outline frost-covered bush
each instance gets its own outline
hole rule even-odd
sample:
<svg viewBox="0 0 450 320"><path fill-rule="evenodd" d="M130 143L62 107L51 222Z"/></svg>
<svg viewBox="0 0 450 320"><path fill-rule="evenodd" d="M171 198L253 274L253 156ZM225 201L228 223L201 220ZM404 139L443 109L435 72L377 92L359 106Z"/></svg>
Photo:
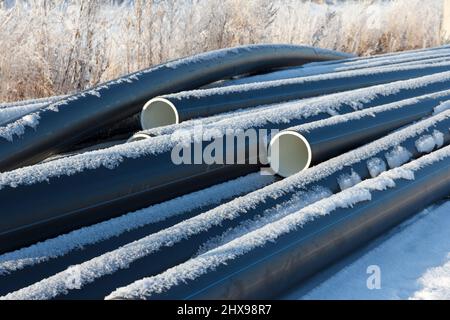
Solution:
<svg viewBox="0 0 450 320"><path fill-rule="evenodd" d="M0 0L0 101L25 99L73 92L142 68L175 58L214 49L252 43L287 43L311 45L357 53L363 55L440 45L439 31L441 15L441 0L348 1L324 4L319 4L314 1L288 0L107 0L100 1L65 0Z"/></svg>

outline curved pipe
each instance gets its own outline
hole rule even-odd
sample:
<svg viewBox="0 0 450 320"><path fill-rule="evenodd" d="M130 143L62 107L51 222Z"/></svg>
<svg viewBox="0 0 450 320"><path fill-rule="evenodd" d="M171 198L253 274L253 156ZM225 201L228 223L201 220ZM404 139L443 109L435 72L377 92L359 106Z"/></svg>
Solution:
<svg viewBox="0 0 450 320"><path fill-rule="evenodd" d="M294 68L257 75L234 80L222 81L206 86L206 88L218 87L284 79L322 74L326 73L347 71L379 66L385 66L394 64L398 66L441 62L450 57L448 50L442 50L434 54L430 54L426 52L418 54L402 54L395 58L380 57L379 59L374 59L365 64L361 64L357 59L355 66L352 62L344 62L333 67L325 66L318 66ZM141 128L155 128L168 125L177 124L190 118L185 117L181 120L173 103L166 99L160 97L153 99L146 103L141 113L139 118L133 117L119 123L90 139L93 143L97 143L111 136L127 132L137 131ZM163 113L159 115L158 109Z"/></svg>
<svg viewBox="0 0 450 320"><path fill-rule="evenodd" d="M171 113L175 108L179 116L179 121L201 117L205 117L220 113L267 104L276 103L350 90L418 77L450 70L450 62L437 65L423 66L410 66L402 68L371 68L360 71L344 72L333 75L316 76L319 78L303 78L274 81L238 86L191 91L159 97L157 105L167 113ZM143 130L154 128L153 124L147 128L143 122Z"/></svg>
<svg viewBox="0 0 450 320"><path fill-rule="evenodd" d="M253 45L215 51L170 62L111 81L94 88L69 97L35 113L31 122L32 126L27 125L29 121L25 122L20 120L9 123L0 129L0 172L39 162L49 156L60 152L94 135L99 131L138 112L149 99L162 94L193 89L218 80L236 75L267 70L274 68L299 65L307 62L334 59L341 59L350 56L347 54L303 46L283 45Z"/></svg>
<svg viewBox="0 0 450 320"><path fill-rule="evenodd" d="M298 284L302 281L397 225L409 217L448 195L450 186L450 146L444 149L436 152L436 156L431 154L404 166L415 178L393 177L395 184L380 190L366 185L371 194L370 200L352 200L348 193L342 198L352 204L348 206L339 204L327 215L318 214L315 219L279 235L275 241L269 241L248 251L243 255L237 250L233 259L229 259L212 270L204 264L198 270L199 264L189 269L189 276L180 275L174 267L170 284L163 276L157 291L150 287L143 293L139 282L117 290L107 298L116 299L222 299L266 299L275 298ZM234 252L217 250L218 259ZM210 252L212 262L215 254ZM183 265L177 267L182 270Z"/></svg>

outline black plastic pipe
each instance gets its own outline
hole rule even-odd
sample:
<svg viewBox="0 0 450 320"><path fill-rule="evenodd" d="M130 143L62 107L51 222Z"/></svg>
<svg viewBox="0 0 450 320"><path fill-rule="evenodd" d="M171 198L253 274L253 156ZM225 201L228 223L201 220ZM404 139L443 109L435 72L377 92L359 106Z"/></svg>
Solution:
<svg viewBox="0 0 450 320"><path fill-rule="evenodd" d="M370 68L390 65L394 66L404 66L418 64L429 64L443 62L450 58L449 51L438 52L431 54L430 53L419 55L405 55L405 57L401 56L389 59L385 58L376 59L369 61L366 63L358 63L346 62L344 59L342 63L338 63L331 65L303 66L290 68L252 76L242 77L237 79L225 80L206 86L205 88L221 87L244 84L277 80L287 79L340 72L350 71Z"/></svg>
<svg viewBox="0 0 450 320"><path fill-rule="evenodd" d="M88 138L103 129L138 112L148 100L158 95L197 88L208 83L231 76L245 73L268 70L273 68L299 65L307 62L346 58L348 54L302 46L284 45L253 45L215 51L167 63L123 77L67 98L35 113L33 124L29 126L20 121L10 122L0 133L0 172L35 163L64 150Z"/></svg>
<svg viewBox="0 0 450 320"><path fill-rule="evenodd" d="M379 87L373 91L377 96L373 99L371 98L361 104L361 108L367 108L390 103L436 92L450 89L450 73L448 72L438 74L430 76L437 78L432 79L428 76L398 83L388 84L386 88L388 89L388 93L380 92ZM159 127L147 130L137 132L130 140L131 141L138 140L147 137L152 137L167 134L171 134L180 129L188 129L192 127L192 122L186 122L176 125L172 125L163 127ZM355 111L355 108L349 108L351 104L344 104L338 113L345 113ZM213 117L209 119L203 119L202 123L206 125L215 121ZM330 116L322 114L314 120L322 119ZM369 88L360 89L368 92L367 93L370 97ZM255 110L249 110L249 112L255 112ZM361 101L355 101L359 104ZM334 97L330 97L330 99L334 99Z"/></svg>
<svg viewBox="0 0 450 320"><path fill-rule="evenodd" d="M365 69L366 70L338 73L333 76L317 76L325 78L311 79L291 79L254 84L183 92L160 97L148 102L141 112L141 125L144 130L166 125L178 123L193 118L210 116L216 114L246 108L327 94L350 90L419 77L450 70L450 63L445 63L441 65L421 66L411 66L397 69L393 68Z"/></svg>
<svg viewBox="0 0 450 320"><path fill-rule="evenodd" d="M144 298L146 294L149 299L268 299L277 297L307 278L348 254L437 201L449 196L450 180L450 158L448 154L440 160L414 171L415 180L399 179L395 180L395 187L380 191L371 190L371 200L357 203L347 208L338 208L328 215L319 217L297 229L281 235L274 242L270 242L232 260L228 260L226 264L192 279L187 278L168 288L158 292L149 290L144 294L138 291L134 297L132 291L121 297L120 291L111 297L117 299Z"/></svg>
<svg viewBox="0 0 450 320"><path fill-rule="evenodd" d="M99 299L119 286L126 285L139 278L154 275L185 261L193 256L201 245L213 237L219 235L228 229L238 226L240 222L250 219L262 214L267 210L288 201L297 193L302 190L310 190L316 186L328 187L333 194L341 190L338 181L340 176L354 171L363 179L371 178L371 174L367 165L367 161L376 157L383 159L393 146L400 145L411 153L411 159L418 157L424 153L417 150L416 143L418 139L426 135L433 135L437 130L442 133L442 145L447 145L450 141L450 111L445 114L436 116L401 130L387 137L363 147L358 151L352 151L320 165L309 175L315 178L311 181L297 185L290 182L291 186L274 193L278 196L259 196L256 203L253 197L250 208L243 208L241 213L233 219L227 219L205 230L201 230L187 238L174 243L127 265L126 269L119 270L112 274L102 277L91 283L86 284L80 290L70 290L66 295L61 293L58 298L76 299L80 298L91 299ZM183 222L174 227L179 230L183 229ZM235 206L231 206L232 210L238 210ZM274 185L269 188L274 189L278 186ZM299 176L299 181L303 181L302 176ZM337 163L343 161L343 165ZM282 186L286 187L285 181Z"/></svg>
<svg viewBox="0 0 450 320"><path fill-rule="evenodd" d="M305 68L298 68L275 72L251 77L247 77L235 80L223 81L211 85L211 87L220 87L232 85L259 82L284 79L321 74L322 73L330 73L329 67L307 67ZM132 116L93 136L85 141L81 142L82 145L90 145L98 143L113 136L135 132L142 129L142 120L137 116ZM394 60L384 61L383 66L395 64L397 66L414 63L419 64L429 64L437 62L443 62L446 58L450 57L448 51L444 51L435 55L431 58L427 57L421 58L414 56L400 61ZM179 121L187 120L188 116L177 120L176 110L175 106L172 110L168 109L170 113L167 121L158 122L157 125L170 124ZM372 66L357 65L353 67L346 67L342 72L347 71L372 67ZM152 105L155 105L158 100L158 98L147 103L144 107L145 109ZM212 109L211 113L205 116L214 114ZM72 150L79 148L77 145ZM379 62L380 66L383 62ZM145 115L144 111L141 115ZM340 69L335 72L340 72ZM339 64L335 67L338 68Z"/></svg>
<svg viewBox="0 0 450 320"><path fill-rule="evenodd" d="M444 45L442 46L427 48L419 49L404 51L393 52L375 55L349 58L342 60L343 63L364 62L378 59L383 58L396 58L399 56L409 55L413 55L427 53L436 53L440 51L450 49L450 45ZM306 65L307 66L314 66L329 65L336 64L338 61L325 61L321 62L313 62Z"/></svg>
<svg viewBox="0 0 450 320"><path fill-rule="evenodd" d="M123 146L54 161L50 163L19 170L18 174L40 177L46 171L52 172L62 167L68 172L57 176L52 176L30 183L16 183L16 172L4 173L0 180L13 179L14 183L5 185L0 190L0 201L2 208L0 223L0 253L87 225L160 202L258 170L261 163L251 164L246 151L246 164L208 164L204 161L195 165L183 163L178 165L173 163L170 150L154 154L149 151L155 143L169 143L170 135ZM280 124L266 123L253 129L284 129L307 122L330 117L329 112L325 111L313 117L296 119ZM352 101L336 110L343 113L353 112ZM257 149L246 138L244 150ZM109 161L126 152L111 169ZM84 170L72 172L72 167L87 166ZM400 91L393 94L399 97L403 93ZM126 155L128 149L133 150L130 155ZM107 164L94 166L103 161ZM28 201L22 201L25 194ZM88 157L88 162L82 159ZM262 130L258 134L265 134ZM209 144L208 140L203 145Z"/></svg>
<svg viewBox="0 0 450 320"><path fill-rule="evenodd" d="M230 206L228 210L240 210L239 215L233 218L225 219L219 223L206 229L199 230L185 239L180 239L168 246L163 247L130 264L125 268L97 279L93 282L86 284L78 290L71 290L67 293L62 293L55 298L62 299L100 299L118 287L127 285L141 278L156 275L189 259L199 250L200 246L212 238L220 235L227 230L238 226L241 222L253 219L257 216L264 215L266 210L279 206L292 199L295 194L303 190L311 190L315 187L319 186L327 188L334 194L341 190L338 181L341 176L354 171L364 180L371 177L366 161L374 158L385 159L385 155L391 150L393 146L400 145L411 153L411 159L420 157L423 153L419 152L416 147L416 141L425 135L431 135L437 130L443 133L443 144L447 146L450 142L450 111L444 116L438 116L414 125L364 147L358 153L353 151L336 158L337 162L342 161L348 165L338 165L332 160L326 162L317 170L318 174L312 173L308 175L317 178L299 185L291 183L287 186L285 181L281 183L282 189L275 184L269 187L277 196L257 196L257 202L250 193L250 199L246 196L235 205ZM239 204L245 200L250 200L250 205L245 208L239 208ZM181 230L185 227L182 222L174 227L175 230ZM351 163L347 158L358 159ZM305 181L300 174L298 181ZM217 208L219 213L225 208ZM368 152L373 148L374 152Z"/></svg>
<svg viewBox="0 0 450 320"><path fill-rule="evenodd" d="M308 168L312 164L316 164L380 137L393 130L433 114L435 107L442 101L450 100L450 91L443 95L439 94L412 99L406 102L393 104L388 108L383 106L353 113L340 121L323 120L322 122L312 123L285 130L273 137L270 143L269 156L272 169L278 174L284 177L290 176Z"/></svg>

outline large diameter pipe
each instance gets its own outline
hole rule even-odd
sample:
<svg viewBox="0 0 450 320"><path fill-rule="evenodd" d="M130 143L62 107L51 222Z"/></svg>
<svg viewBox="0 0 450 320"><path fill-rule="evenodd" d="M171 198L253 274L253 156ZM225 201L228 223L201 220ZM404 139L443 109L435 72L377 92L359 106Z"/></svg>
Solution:
<svg viewBox="0 0 450 320"><path fill-rule="evenodd" d="M156 203L258 170L261 166L257 159L250 159L249 151L245 153L244 165L234 161L226 163L208 163L204 161L194 165L187 163L175 164L171 156L177 141L171 141L171 136L163 136L146 140L118 146L108 149L91 152L1 174L0 199L2 206L0 230L0 251L6 251L68 231ZM284 129L323 117L330 117L328 102L323 106L315 105L311 107L314 112L309 118L301 112L294 113L289 122L282 119L278 122L279 113L271 113L261 118L258 124L251 115L237 119L230 119L228 123L223 124L222 134L232 125L242 123L239 128L244 130L248 128L270 130L274 128ZM354 98L344 95L334 97L336 111L345 113L355 110L349 106L359 100L367 102L367 97L358 92ZM242 148L236 142L232 146L235 157L243 151L258 149L258 142L246 139ZM373 100L380 98L375 93L385 90L391 94L401 95L401 91L392 91L388 85L381 88L368 90ZM267 132L257 130L259 141L266 136ZM227 154L228 145L222 144L223 154ZM343 99L342 110L338 106L339 97ZM29 201L20 201L25 193ZM301 104L296 108L300 111L305 110ZM198 147L194 142L190 150L194 150ZM215 124L211 129L215 131L219 128ZM290 105L285 111L292 112ZM252 154L253 158L259 154Z"/></svg>
<svg viewBox="0 0 450 320"><path fill-rule="evenodd" d="M176 123L189 119L209 116L220 113L246 108L327 94L366 87L433 74L450 70L450 62L440 63L441 64L400 67L385 67L346 72L295 79L291 79L244 85L183 92L159 97L148 102L144 107L141 113L141 125L144 130Z"/></svg>
<svg viewBox="0 0 450 320"><path fill-rule="evenodd" d="M78 265L77 270L82 274L87 274L75 291L64 280L64 272L43 280L39 283L40 290L36 286L30 289L31 295L26 293L28 287L13 293L11 297L32 298L33 294L48 298L102 298L118 287L127 285L138 279L159 274L193 257L201 245L213 237L222 235L224 231L238 227L240 222L244 223L242 230L244 234L249 232L245 221L252 221L252 225L258 224L253 219L270 215L274 208L282 208L293 201L299 201L295 196L319 186L329 188L332 194L341 191L338 181L340 177L354 171L363 180L377 175L389 167L384 163L390 156L392 150L401 147L411 154L408 161L424 154L421 148L417 149L418 141L434 136L440 136L438 143L433 149L439 148L450 143L450 110L443 113L414 124L360 148L344 154L280 182L274 184L201 214L183 221L156 234L151 234L126 246L104 254L102 257ZM386 166L375 174L370 164L374 160L378 160ZM159 248L154 247L154 243L160 243ZM251 243L243 240L240 244ZM118 260L121 265L116 269ZM170 297L177 297L171 292ZM398 163L391 168L398 167Z"/></svg>
<svg viewBox="0 0 450 320"><path fill-rule="evenodd" d="M350 56L343 53L309 47L288 45L253 45L215 51L167 63L111 81L94 88L69 97L34 113L26 118L9 123L0 129L0 172L29 164L36 163L46 158L90 137L100 130L109 126L138 112L148 100L158 95L185 90L193 89L214 81L235 75L266 70L273 68L299 65L307 62L331 59L339 59Z"/></svg>
<svg viewBox="0 0 450 320"><path fill-rule="evenodd" d="M450 83L450 71L433 75L393 83L382 86L378 86L354 90L350 96L352 98L354 93L362 93L372 97L361 101L354 95L354 101L348 101L345 106L341 104L338 113L343 113L355 111L354 105L366 108L389 103L444 90L448 90ZM147 137L171 134L178 130L191 128L199 123L206 125L213 123L221 123L224 119L236 116L236 118L254 114L255 118L259 115L266 112L269 108L282 108L282 105L269 105L238 111L233 114L227 113L201 119L201 121L196 119L173 125L155 128L138 132L129 140L133 142L135 138L140 139ZM345 94L345 92L341 94L307 99L298 103L309 103L313 104L320 100L328 99L332 100ZM328 116L322 113L322 116L318 117L320 120ZM284 111L280 109L280 113Z"/></svg>
<svg viewBox="0 0 450 320"><path fill-rule="evenodd" d="M401 55L396 59L391 60L384 58L379 61L372 61L362 65L358 64L355 66L343 64L343 66L338 65L333 67L333 71L338 72L371 67L384 65L397 64L405 65L405 63L410 65L413 63L418 64L442 62L449 56L449 51L444 51L432 54L426 53L411 55L405 54L405 58ZM292 68L290 69L251 77L247 77L240 79L221 82L213 86L226 86L238 84L266 81L312 75L331 72L329 67L322 67ZM104 142L112 137L124 134L129 134L141 129L141 124L146 119L141 119L137 116L133 116L97 133L88 139L83 141L75 146L71 147L69 151L77 150L84 146L88 146ZM175 106L172 111L168 108L165 119L159 119L159 123L178 123L179 119L177 120L178 115ZM152 115L146 118L152 121L154 115L158 119L158 114L154 112L159 108L155 107ZM148 108L149 102L144 107L144 109ZM155 103L159 100L155 99Z"/></svg>
<svg viewBox="0 0 450 320"><path fill-rule="evenodd" d="M330 198L302 210L195 258L154 277L147 278L115 291L108 298L113 299L265 299L277 297L319 271L437 201L449 195L450 183L450 146L402 166L401 170L389 171L374 179L366 181ZM327 210L328 215L323 215L323 210ZM334 206L328 204L333 200Z"/></svg>
<svg viewBox="0 0 450 320"><path fill-rule="evenodd" d="M342 63L338 63L331 65L304 66L285 69L262 74L238 78L238 79L225 80L214 83L205 87L206 88L220 87L252 83L286 79L309 76L321 74L326 74L334 72L341 72L383 66L393 65L400 66L424 64L425 63L429 64L442 62L448 59L450 51L446 50L442 50L435 53L428 53L428 52L412 55L406 54L393 58L387 58L383 57L378 59L375 58L363 63L361 61L351 62L342 61Z"/></svg>
<svg viewBox="0 0 450 320"><path fill-rule="evenodd" d="M450 100L450 90L443 93L391 104L387 106L375 107L370 109L349 114L347 117L342 117L339 121L325 120L303 125L285 130L273 137L270 143L269 152L270 165L274 172L283 177L287 177L309 168L311 163L316 164L330 158L347 151L354 147L368 142L384 135L388 132L425 117L431 115L440 101Z"/></svg>
<svg viewBox="0 0 450 320"><path fill-rule="evenodd" d="M362 179L369 177L368 162L376 157L381 159L394 147L401 146L411 151L412 158L423 154L414 147L420 139L434 134L438 130L443 133L443 140L438 147L449 143L450 139L450 110L420 122L358 149L316 166L295 176L252 193L246 196L182 222L157 234L147 236L124 247L105 254L100 258L85 262L76 267L82 275L86 271L89 276L83 277L79 287L75 290L67 284L63 273L42 280L39 284L40 290L35 285L30 291L40 297L52 298L101 298L120 286L126 285L140 278L160 273L173 266L189 259L203 242L233 226L235 220L251 219L264 213L277 205L278 209L287 197L287 201L300 191L318 185L323 185L335 192L339 191L336 180L342 175L353 169L360 174ZM10 296L30 299L34 296L25 293L27 287ZM163 238L166 245L161 246L158 250L153 247L155 243L159 243ZM118 260L121 266L118 270L110 270ZM207 221L212 218L212 222ZM108 264L108 268L103 267Z"/></svg>
<svg viewBox="0 0 450 320"><path fill-rule="evenodd" d="M5 255L0 255L0 296L20 289L65 270L69 266L79 264L126 245L135 240L139 240L143 236L157 232L190 218L210 209L268 185L277 180L276 176L262 176L256 173L207 188L202 190L113 219L78 230L40 243Z"/></svg>

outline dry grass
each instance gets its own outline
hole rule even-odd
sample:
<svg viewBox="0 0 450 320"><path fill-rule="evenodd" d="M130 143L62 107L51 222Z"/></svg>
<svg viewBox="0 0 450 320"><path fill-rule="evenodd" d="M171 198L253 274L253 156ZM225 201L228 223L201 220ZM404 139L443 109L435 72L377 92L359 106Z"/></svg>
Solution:
<svg viewBox="0 0 450 320"><path fill-rule="evenodd" d="M9 8L0 0L0 101L6 101L40 97L73 92L142 68L175 58L214 49L252 43L282 43L305 44L351 52L364 55L440 45L441 0L348 1L338 5L319 5L312 1L285 0L137 0L116 6L110 1L87 1L39 0L18 1L14 7Z"/></svg>

